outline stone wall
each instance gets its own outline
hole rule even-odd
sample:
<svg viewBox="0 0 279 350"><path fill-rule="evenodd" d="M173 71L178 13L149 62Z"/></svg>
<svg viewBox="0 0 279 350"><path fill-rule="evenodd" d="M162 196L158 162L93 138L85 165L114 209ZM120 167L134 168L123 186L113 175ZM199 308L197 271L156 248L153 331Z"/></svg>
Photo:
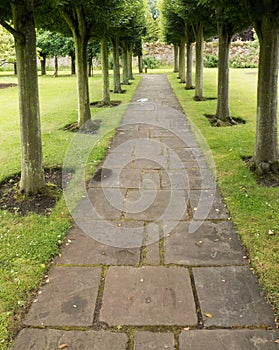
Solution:
<svg viewBox="0 0 279 350"><path fill-rule="evenodd" d="M150 56L155 58L164 64L173 64L174 58L173 45L169 45L159 42L154 43L148 43L144 44L144 56ZM236 41L231 43L230 57L234 58L237 56L255 56L255 64L258 60L258 51L250 47L250 42ZM206 42L204 51L205 55L218 55L218 41L211 42ZM193 50L194 61L195 59L195 50Z"/></svg>

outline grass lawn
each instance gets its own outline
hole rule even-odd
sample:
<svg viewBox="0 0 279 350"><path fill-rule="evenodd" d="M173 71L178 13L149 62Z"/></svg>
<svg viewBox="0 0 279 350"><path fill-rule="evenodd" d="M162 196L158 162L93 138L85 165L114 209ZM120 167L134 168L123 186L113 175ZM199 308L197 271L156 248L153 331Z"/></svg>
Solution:
<svg viewBox="0 0 279 350"><path fill-rule="evenodd" d="M241 158L243 156L252 156L255 138L257 73L257 69L231 69L231 108L232 116L246 119L246 124L232 127L220 128L211 127L204 114L214 114L216 110L216 100L210 100L203 102L193 102L194 91L186 91L183 84L179 84L176 73L168 74L169 80L187 116L197 127L206 139L212 151L214 157L217 175L217 183L224 197L239 235L248 252L253 268L265 290L270 301L275 309L278 323L279 297L279 188L268 188L258 185L254 177L245 165ZM216 87L217 77L217 69L205 69L205 97L217 97Z"/></svg>
<svg viewBox="0 0 279 350"><path fill-rule="evenodd" d="M41 281L52 257L57 254L64 236L71 224L71 219L65 202L62 198L58 203L49 217L44 217L33 213L25 217L0 210L0 350L8 349L8 344L17 328L21 315L30 301L32 295ZM61 72L61 76L55 78L50 75L39 78L43 148L45 167L63 166L64 155L75 134L61 130L64 126L77 121L77 106L76 77L66 76L65 72ZM20 145L17 86L0 90L0 127L0 182L20 172ZM87 169L89 174L93 174L98 164L103 158L115 129L119 124L126 103L130 101L141 78L137 76L130 86L122 87L127 90L126 94L117 95L111 94L112 100L121 100L123 107L116 109L102 109L92 108L92 119L102 119L101 127L98 135L89 135L98 141L90 156ZM101 100L101 78L99 74L90 79L90 97L92 102ZM9 72L0 72L0 83L17 83L17 79ZM100 138L100 134L105 136Z"/></svg>

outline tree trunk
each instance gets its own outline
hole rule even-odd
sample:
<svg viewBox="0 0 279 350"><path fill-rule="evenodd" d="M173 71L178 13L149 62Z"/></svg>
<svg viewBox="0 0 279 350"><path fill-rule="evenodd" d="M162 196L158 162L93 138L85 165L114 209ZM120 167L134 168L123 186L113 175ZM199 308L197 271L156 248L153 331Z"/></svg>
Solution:
<svg viewBox="0 0 279 350"><path fill-rule="evenodd" d="M134 80L133 73L133 44L129 44L128 47L128 79L130 80Z"/></svg>
<svg viewBox="0 0 279 350"><path fill-rule="evenodd" d="M122 84L125 85L129 85L128 70L128 52L127 45L124 41L121 46L122 48L122 64L123 68L122 70L123 80Z"/></svg>
<svg viewBox="0 0 279 350"><path fill-rule="evenodd" d="M88 64L88 77L94 76L93 75L92 73L93 69L93 60L91 59L89 59Z"/></svg>
<svg viewBox="0 0 279 350"><path fill-rule="evenodd" d="M72 19L64 9L60 7L60 12L62 16L71 29L74 38L75 46L75 51L77 75L78 104L78 127L80 127L89 120L91 119L90 107L89 94L88 73L87 62L87 47L89 38L89 34L86 25L86 19L81 7L73 8L76 16L73 16L77 19Z"/></svg>
<svg viewBox="0 0 279 350"><path fill-rule="evenodd" d="M119 52L119 35L117 34L110 40L112 41L113 49L113 62L114 82L114 87L113 92L116 93L121 93L122 91L121 86L120 75L120 71Z"/></svg>
<svg viewBox="0 0 279 350"><path fill-rule="evenodd" d="M75 57L75 55L71 55L71 75L75 75L76 73Z"/></svg>
<svg viewBox="0 0 279 350"><path fill-rule="evenodd" d="M205 100L204 96L204 92L203 71L203 58L204 40L203 25L199 23L195 29L196 47L196 67L195 88L195 95L194 99L197 101L203 101Z"/></svg>
<svg viewBox="0 0 279 350"><path fill-rule="evenodd" d="M230 45L232 37L232 33L227 27L226 25L218 24L219 49L218 66L218 98L217 103L216 118L224 121L231 120L230 109L229 86L229 59Z"/></svg>
<svg viewBox="0 0 279 350"><path fill-rule="evenodd" d="M33 1L25 0L18 0L11 2L14 28L16 30L15 39L15 43L18 73L19 97L20 124L21 138L21 171L20 190L26 194L36 194L45 188L45 183L43 167L42 145L41 140L40 117L38 90L37 61L36 42L36 36L34 22L34 10Z"/></svg>
<svg viewBox="0 0 279 350"><path fill-rule="evenodd" d="M85 36L80 36L74 33L75 46L76 50L77 72L78 101L78 127L80 127L89 120L91 119L90 107L89 94L88 73L87 68L87 45L88 41Z"/></svg>
<svg viewBox="0 0 279 350"><path fill-rule="evenodd" d="M185 39L181 39L180 43L179 52L179 77L181 81L181 83L185 83L186 81L186 70L185 53L185 43L186 45Z"/></svg>
<svg viewBox="0 0 279 350"><path fill-rule="evenodd" d="M46 75L46 55L42 55L42 60L40 60L41 66L41 75Z"/></svg>
<svg viewBox="0 0 279 350"><path fill-rule="evenodd" d="M253 160L260 171L265 172L270 165L278 160L278 76L279 42L279 27L274 27L272 21L265 17L260 26L256 26L256 30L260 43L259 69L258 76L257 116L256 139Z"/></svg>
<svg viewBox="0 0 279 350"><path fill-rule="evenodd" d="M179 56L178 58L179 52L179 47L178 43L174 43L173 46L174 44L174 73L178 73L179 71Z"/></svg>
<svg viewBox="0 0 279 350"><path fill-rule="evenodd" d="M138 64L139 74L142 74L143 72L143 57L142 55L138 55Z"/></svg>
<svg viewBox="0 0 279 350"><path fill-rule="evenodd" d="M101 54L102 66L103 80L102 97L102 101L104 105L109 105L110 103L110 99L109 80L109 71L108 52L108 47L107 38L103 37L101 41Z"/></svg>
<svg viewBox="0 0 279 350"><path fill-rule="evenodd" d="M17 62L14 62L14 75L17 75Z"/></svg>
<svg viewBox="0 0 279 350"><path fill-rule="evenodd" d="M192 42L187 42L187 69L186 86L186 90L190 90L194 89L193 80L193 46Z"/></svg>
<svg viewBox="0 0 279 350"><path fill-rule="evenodd" d="M54 57L54 77L57 77L58 75L58 58L56 54Z"/></svg>

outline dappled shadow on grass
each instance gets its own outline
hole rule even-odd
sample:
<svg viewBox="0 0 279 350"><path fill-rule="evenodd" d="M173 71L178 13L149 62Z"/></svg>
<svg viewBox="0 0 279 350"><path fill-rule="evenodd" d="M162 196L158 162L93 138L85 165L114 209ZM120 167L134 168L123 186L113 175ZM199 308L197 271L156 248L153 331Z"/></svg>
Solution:
<svg viewBox="0 0 279 350"><path fill-rule="evenodd" d="M24 216L30 213L35 213L46 216L50 215L57 202L62 197L62 168L56 167L54 168L45 169L45 179L47 184L47 188L39 194L26 196L20 192L19 188L20 176L19 174L13 176L0 183L0 210L7 210L12 213ZM68 179L63 179L63 181L70 182L73 172L67 172Z"/></svg>
<svg viewBox="0 0 279 350"><path fill-rule="evenodd" d="M208 120L213 127L223 127L234 126L239 125L246 124L246 121L243 119L239 117L231 117L231 118L224 121L221 120L216 117L216 115L208 114L204 114L204 115Z"/></svg>
<svg viewBox="0 0 279 350"><path fill-rule="evenodd" d="M243 155L242 159L245 164L254 176L258 184L264 187L279 187L279 161L270 168L270 170L262 174L259 174L256 169L255 164L252 160L252 157L244 156Z"/></svg>

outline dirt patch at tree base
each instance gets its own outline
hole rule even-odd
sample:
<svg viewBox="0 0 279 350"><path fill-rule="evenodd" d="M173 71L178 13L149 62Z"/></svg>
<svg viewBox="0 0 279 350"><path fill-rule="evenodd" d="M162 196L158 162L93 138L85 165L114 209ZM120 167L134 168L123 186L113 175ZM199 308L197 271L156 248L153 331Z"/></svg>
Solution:
<svg viewBox="0 0 279 350"><path fill-rule="evenodd" d="M258 184L265 187L279 187L279 160L277 163L271 164L268 170L264 171L259 171L256 166L252 159L252 157L242 157L242 159L245 164L253 174L255 177Z"/></svg>
<svg viewBox="0 0 279 350"><path fill-rule="evenodd" d="M17 86L17 84L13 83L1 83L0 85L0 89L8 88Z"/></svg>
<svg viewBox="0 0 279 350"><path fill-rule="evenodd" d="M97 134L100 128L102 121L101 119L96 119L94 120L90 120L85 123L82 127L78 127L78 123L76 122L69 124L62 128L63 131L77 132L85 134L90 134L94 135Z"/></svg>
<svg viewBox="0 0 279 350"><path fill-rule="evenodd" d="M20 175L16 175L7 179L0 184L0 210L7 210L12 213L24 216L32 212L46 216L50 215L57 202L62 197L62 168L55 168L45 169L45 179L48 187L41 193L37 195L32 195L26 196L19 191ZM68 183L71 178L73 173L67 172L69 178L64 180Z"/></svg>
<svg viewBox="0 0 279 350"><path fill-rule="evenodd" d="M216 117L216 115L208 114L204 114L204 115L208 120L213 127L223 127L234 126L244 124L246 124L246 122L244 119L240 118L236 118L232 117L224 121L221 120Z"/></svg>
<svg viewBox="0 0 279 350"><path fill-rule="evenodd" d="M121 103L121 101L109 101L111 102L107 104L102 101L94 101L96 102L91 102L90 105L92 107L98 108L111 107L116 107L120 105Z"/></svg>
<svg viewBox="0 0 279 350"><path fill-rule="evenodd" d="M128 91L124 89L122 89L122 90L118 92L114 92L113 90L110 90L111 93L116 94L124 94Z"/></svg>

